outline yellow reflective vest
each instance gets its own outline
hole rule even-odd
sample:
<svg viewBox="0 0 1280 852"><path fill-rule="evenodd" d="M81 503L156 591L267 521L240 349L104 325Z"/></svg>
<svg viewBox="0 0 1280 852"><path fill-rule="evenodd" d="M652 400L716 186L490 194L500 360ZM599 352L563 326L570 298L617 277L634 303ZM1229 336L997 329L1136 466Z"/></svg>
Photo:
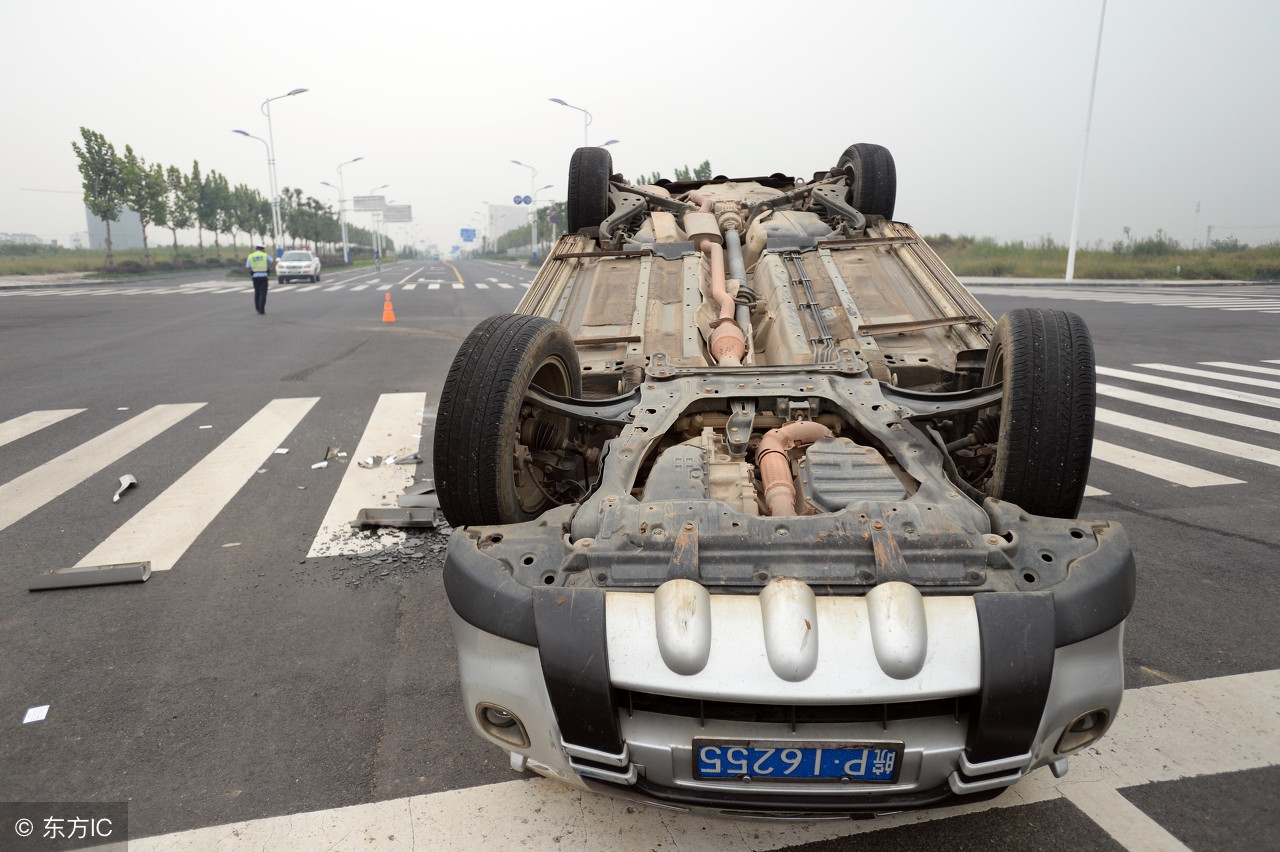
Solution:
<svg viewBox="0 0 1280 852"><path fill-rule="evenodd" d="M247 261L253 275L266 274L269 270L269 257L265 252L259 251L255 251L249 254Z"/></svg>

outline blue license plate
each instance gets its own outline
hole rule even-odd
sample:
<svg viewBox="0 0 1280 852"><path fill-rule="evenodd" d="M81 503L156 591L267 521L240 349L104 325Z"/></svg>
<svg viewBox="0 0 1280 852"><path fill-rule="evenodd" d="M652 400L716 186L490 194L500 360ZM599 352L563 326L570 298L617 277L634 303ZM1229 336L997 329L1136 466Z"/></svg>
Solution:
<svg viewBox="0 0 1280 852"><path fill-rule="evenodd" d="M784 781L813 781L846 779L858 781L892 783L897 779L903 748L903 743L791 743L787 742L695 739L693 743L695 777L702 779L742 779Z"/></svg>

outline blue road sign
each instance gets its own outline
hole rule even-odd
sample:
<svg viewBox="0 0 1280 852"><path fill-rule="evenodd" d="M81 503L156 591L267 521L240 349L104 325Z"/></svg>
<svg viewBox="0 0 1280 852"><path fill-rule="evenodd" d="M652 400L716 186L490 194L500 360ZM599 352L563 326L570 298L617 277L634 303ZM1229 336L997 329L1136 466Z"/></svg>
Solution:
<svg viewBox="0 0 1280 852"><path fill-rule="evenodd" d="M527 195L522 198L522 202L525 204L532 204L534 199Z"/></svg>
<svg viewBox="0 0 1280 852"><path fill-rule="evenodd" d="M523 203L522 196L516 195L513 199L514 204L519 205Z"/></svg>
<svg viewBox="0 0 1280 852"><path fill-rule="evenodd" d="M463 228L461 231L461 237L464 242L474 242L476 235L476 229L472 228Z"/></svg>

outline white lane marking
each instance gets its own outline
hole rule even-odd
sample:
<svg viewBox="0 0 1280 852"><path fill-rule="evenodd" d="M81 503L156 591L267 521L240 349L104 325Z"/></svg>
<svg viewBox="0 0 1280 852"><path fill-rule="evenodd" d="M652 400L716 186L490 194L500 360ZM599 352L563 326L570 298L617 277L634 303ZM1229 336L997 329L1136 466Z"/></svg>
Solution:
<svg viewBox="0 0 1280 852"><path fill-rule="evenodd" d="M1192 382L1187 382L1162 376L1153 376L1136 372L1098 366L1095 371L1099 375L1158 385L1162 387L1276 408L1280 408L1280 398L1272 397Z"/></svg>
<svg viewBox="0 0 1280 852"><path fill-rule="evenodd" d="M86 410L82 408L74 409L48 410L34 411L0 423L0 446L4 445Z"/></svg>
<svg viewBox="0 0 1280 852"><path fill-rule="evenodd" d="M281 444L319 399L313 398L273 399L224 441L82 559L77 566L88 566L150 560L152 572L170 570L191 544Z"/></svg>
<svg viewBox="0 0 1280 852"><path fill-rule="evenodd" d="M211 292L220 293L224 293L241 292L245 293L252 292L252 286L238 285L213 291Z"/></svg>
<svg viewBox="0 0 1280 852"><path fill-rule="evenodd" d="M0 531L118 460L204 406L205 402L173 405L157 405L144 412L13 480L0 487Z"/></svg>
<svg viewBox="0 0 1280 852"><path fill-rule="evenodd" d="M1235 484L1240 484L1242 480L1235 479L1161 457L1094 439L1092 458L1187 487L1202 487Z"/></svg>
<svg viewBox="0 0 1280 852"><path fill-rule="evenodd" d="M476 282L474 286L478 289L489 289L489 285L485 283Z"/></svg>
<svg viewBox="0 0 1280 852"><path fill-rule="evenodd" d="M390 283L381 285L377 288L380 291L388 291L396 285Z"/></svg>
<svg viewBox="0 0 1280 852"><path fill-rule="evenodd" d="M1151 369L1208 379L1248 385L1255 387L1280 390L1280 381L1272 381L1248 377L1234 376L1229 374L1163 364L1136 364L1133 366L1145 369Z"/></svg>
<svg viewBox="0 0 1280 852"><path fill-rule="evenodd" d="M366 289L370 286L369 283L361 283L363 284L356 285L351 288L352 291L360 291Z"/></svg>
<svg viewBox="0 0 1280 852"><path fill-rule="evenodd" d="M416 283L406 283L401 289L407 291L415 290L417 285Z"/></svg>
<svg viewBox="0 0 1280 852"><path fill-rule="evenodd" d="M1280 451L1275 450L1202 432L1100 408L1096 412L1097 421L1142 433L1242 459L1280 467Z"/></svg>
<svg viewBox="0 0 1280 852"><path fill-rule="evenodd" d="M1223 369L1232 369L1240 371L1256 373L1268 375L1280 376L1280 369L1228 362L1200 362L1201 365Z"/></svg>
<svg viewBox="0 0 1280 852"><path fill-rule="evenodd" d="M1060 785L1061 794L1127 849L1148 852L1191 852L1188 848L1154 820L1126 799L1115 787L1104 782L1080 782Z"/></svg>
<svg viewBox="0 0 1280 852"><path fill-rule="evenodd" d="M325 288L325 292L331 292L343 289L347 285L343 284L337 284Z"/></svg>
<svg viewBox="0 0 1280 852"><path fill-rule="evenodd" d="M482 848L581 852L602 848L602 838L627 837L636 848L655 848L660 843L689 852L718 852L725 849L771 850L1038 802L1090 796L1099 805L1080 808L1110 832L1112 814L1098 786L1084 791L1083 784L1103 784L1111 789L1280 765L1280 719L1273 709L1280 703L1280 669L1197 681L1126 690L1118 718L1099 746L1070 755L1070 772L1058 780L1046 769L1038 770L992 801L940 809L902 813L865 820L798 822L749 821L750 840L745 840L742 821L707 817L611 799L545 779L520 780L320 811L278 816L129 841L132 852L178 852L247 847L278 849L372 848L385 837L412 838L415 847L449 852ZM1135 841L1121 826L1116 840L1134 852L1154 848Z"/></svg>
<svg viewBox="0 0 1280 852"><path fill-rule="evenodd" d="M1085 497L1094 497L1107 496L1111 493L1087 484L1084 494Z"/></svg>
<svg viewBox="0 0 1280 852"><path fill-rule="evenodd" d="M420 273L425 271L425 266L416 270L408 275L398 283L403 284L407 282L416 275Z"/></svg>
<svg viewBox="0 0 1280 852"><path fill-rule="evenodd" d="M296 289L296 285L290 285L279 286L279 285L270 287L270 291L275 293L287 291Z"/></svg>
<svg viewBox="0 0 1280 852"><path fill-rule="evenodd" d="M1141 405L1145 405L1224 423L1280 434L1280 421L1274 420L1253 415L1239 413L1216 407L1203 405L1142 392L1103 383L1097 383L1096 388L1098 395L1112 397Z"/></svg>
<svg viewBox="0 0 1280 852"><path fill-rule="evenodd" d="M531 285L532 282L520 282L520 286L524 288L525 289L529 289Z"/></svg>
<svg viewBox="0 0 1280 852"><path fill-rule="evenodd" d="M378 465L370 469L359 467L359 462L370 457L400 456L418 451L420 440L411 436L421 433L422 416L425 405L425 393L396 393L381 395L368 421L360 441L350 455L343 477L307 554L312 557L359 553L379 548L406 536L402 533L388 533L380 543L357 535L350 525L361 509L396 506L396 498L412 481L416 467L411 465Z"/></svg>
<svg viewBox="0 0 1280 852"><path fill-rule="evenodd" d="M321 285L315 284L307 286L298 288L297 292L299 293L312 291L320 288Z"/></svg>
<svg viewBox="0 0 1280 852"><path fill-rule="evenodd" d="M497 282L497 287L504 289L514 289L512 285L505 283L501 282Z"/></svg>
<svg viewBox="0 0 1280 852"><path fill-rule="evenodd" d="M381 280L380 278L372 278L367 283L372 285L373 284L378 284L382 281Z"/></svg>
<svg viewBox="0 0 1280 852"><path fill-rule="evenodd" d="M464 289L464 283L452 283L452 289L459 290Z"/></svg>
<svg viewBox="0 0 1280 852"><path fill-rule="evenodd" d="M437 290L441 287L439 283L432 283L428 285L428 290Z"/></svg>

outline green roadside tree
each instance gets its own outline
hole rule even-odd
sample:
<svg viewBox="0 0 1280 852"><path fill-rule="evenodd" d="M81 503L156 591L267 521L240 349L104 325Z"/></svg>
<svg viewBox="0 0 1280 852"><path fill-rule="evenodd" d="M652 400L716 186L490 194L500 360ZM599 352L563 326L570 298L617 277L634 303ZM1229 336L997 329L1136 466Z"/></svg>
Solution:
<svg viewBox="0 0 1280 852"><path fill-rule="evenodd" d="M203 265L205 258L203 239L203 231L209 227L209 220L211 216L206 214L205 194L205 183L201 175L198 160L193 160L192 172L184 179L184 193L191 207L198 236L199 254L199 262Z"/></svg>
<svg viewBox="0 0 1280 852"><path fill-rule="evenodd" d="M234 230L238 230L246 234L250 239L258 224L257 213L261 199L257 191L244 184L238 184L232 192L231 217L234 228L232 233L233 245L233 257L236 251Z"/></svg>
<svg viewBox="0 0 1280 852"><path fill-rule="evenodd" d="M195 224L194 205L189 197L186 187L186 176L175 166L169 166L165 174L167 220L164 224L171 230L173 241L174 263L178 267L181 263L177 234L179 230L189 229Z"/></svg>
<svg viewBox="0 0 1280 852"><path fill-rule="evenodd" d="M79 162L78 167L82 176L83 198L85 204L92 214L102 219L106 227L106 267L114 267L114 259L110 223L118 220L123 202L123 182L121 161L115 152L114 146L99 133L81 126L80 131L84 147L73 141L72 146Z"/></svg>
<svg viewBox="0 0 1280 852"><path fill-rule="evenodd" d="M145 263L148 268L153 265L149 250L147 227L156 223L157 214L163 215L162 206L164 202L165 184L162 174L158 179L154 170L141 158L137 156L130 145L126 145L125 154L122 160L122 196L126 204L138 215L142 230Z"/></svg>
<svg viewBox="0 0 1280 852"><path fill-rule="evenodd" d="M226 178L214 170L210 170L203 182L198 210L198 216L202 227L213 232L215 241L215 258L221 262L221 250L219 234L226 232L226 211L229 200L229 191Z"/></svg>

